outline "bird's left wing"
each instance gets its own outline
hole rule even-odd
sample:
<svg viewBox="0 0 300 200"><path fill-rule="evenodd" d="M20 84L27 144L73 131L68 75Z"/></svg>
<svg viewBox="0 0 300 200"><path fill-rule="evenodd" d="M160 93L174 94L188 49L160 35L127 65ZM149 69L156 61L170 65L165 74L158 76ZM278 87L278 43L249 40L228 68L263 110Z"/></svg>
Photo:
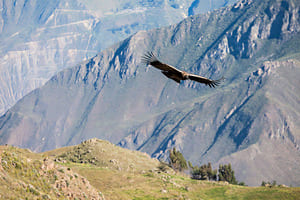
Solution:
<svg viewBox="0 0 300 200"><path fill-rule="evenodd" d="M142 62L148 65L152 65L154 67L163 71L171 71L175 73L181 73L181 71L170 65L160 62L153 53L154 52L147 52L142 58Z"/></svg>
<svg viewBox="0 0 300 200"><path fill-rule="evenodd" d="M215 87L219 85L220 83L224 78L224 77L221 78L217 80L213 80L197 75L192 74L188 74L188 78L191 80L199 82L209 86L210 87Z"/></svg>

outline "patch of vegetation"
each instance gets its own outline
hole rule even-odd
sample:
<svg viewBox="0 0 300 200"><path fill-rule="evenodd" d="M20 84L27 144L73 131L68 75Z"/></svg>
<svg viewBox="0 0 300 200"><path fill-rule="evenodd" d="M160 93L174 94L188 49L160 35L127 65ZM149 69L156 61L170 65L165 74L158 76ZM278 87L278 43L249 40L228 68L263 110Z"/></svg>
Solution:
<svg viewBox="0 0 300 200"><path fill-rule="evenodd" d="M216 181L217 179L217 170L213 170L211 164L212 163L205 164L199 167L197 166L193 166L189 161L189 165L191 169L191 177L192 179L205 180L211 180Z"/></svg>
<svg viewBox="0 0 300 200"><path fill-rule="evenodd" d="M27 153L20 149L13 147L8 147L1 153L1 164L4 171L8 174L6 182L11 182L15 188L12 188L13 196L25 197L26 198L31 199L35 196L40 196L43 194L48 193L54 195L51 191L51 183L43 176L41 174L42 161L26 157ZM45 176L51 177L54 175L50 173Z"/></svg>
<svg viewBox="0 0 300 200"><path fill-rule="evenodd" d="M230 163L226 165L220 165L218 170L213 170L210 161L206 166L206 164L199 166L193 166L191 162L189 160L188 164L192 179L202 180L219 181L225 181L231 184L240 185L244 185L246 184L242 182L240 183L239 184L235 177L234 172L232 168ZM169 157L169 166L173 168L175 171L179 171L180 172L188 168L186 160L182 154L174 148L170 150ZM162 161L158 168L162 171L164 171L166 167Z"/></svg>
<svg viewBox="0 0 300 200"><path fill-rule="evenodd" d="M179 170L176 174L170 167L170 163L160 162L153 162L152 158L144 156L139 152L134 152L105 143L106 147L93 142L79 147L85 149L90 149L89 156L94 156L100 152L105 162L113 159L115 163L111 163L105 167L89 163L68 162L59 161L55 162L55 166L51 168L45 169L45 162L56 159L61 155L68 155L63 158L73 157L72 150L78 146L63 148L44 153L43 155L25 152L21 149L13 148L0 149L1 157L1 166L7 175L0 178L0 190L1 198L30 199L66 199L66 193L63 194L62 189L52 188L57 184L69 189L75 184L71 181L76 181L76 184L82 182L84 176L84 182L88 181L98 192L102 198L109 199L297 199L300 195L300 188L280 187L249 187L229 184L228 182L218 181L211 181L220 178L235 180L232 167L228 165L222 165L221 176L216 175L216 170L213 170L210 163L200 166L196 166L188 165L190 169L197 169L199 173L198 179L193 179ZM129 166L132 158L137 161L134 163L135 171L125 167L126 163L126 159L128 159L127 165ZM73 198L83 199L89 195L85 190L84 195ZM118 164L125 170L117 170L114 166ZM176 149L175 150L173 155L180 155ZM139 164L140 157L143 163ZM102 163L101 157L97 157ZM116 157L121 154L122 158ZM77 190L70 189L74 192ZM147 165L143 162L148 162Z"/></svg>
<svg viewBox="0 0 300 200"><path fill-rule="evenodd" d="M69 177L73 175L71 170L65 170L65 167L56 165L52 159L46 158L44 156L13 147L7 146L9 147L0 147L0 159L1 163L0 172L1 176L0 181L0 198L3 199L66 199L68 194L67 188L72 185L72 192L74 197L78 196L81 197L83 192L80 192L79 187L83 188L88 186L83 178L76 184L72 183ZM91 190L85 189L87 191L93 191ZM75 188L77 184L78 188Z"/></svg>
<svg viewBox="0 0 300 200"><path fill-rule="evenodd" d="M187 169L187 163L184 157L181 152L177 151L175 147L173 149L169 151L169 160L170 158L169 165L176 171L182 171L186 169Z"/></svg>

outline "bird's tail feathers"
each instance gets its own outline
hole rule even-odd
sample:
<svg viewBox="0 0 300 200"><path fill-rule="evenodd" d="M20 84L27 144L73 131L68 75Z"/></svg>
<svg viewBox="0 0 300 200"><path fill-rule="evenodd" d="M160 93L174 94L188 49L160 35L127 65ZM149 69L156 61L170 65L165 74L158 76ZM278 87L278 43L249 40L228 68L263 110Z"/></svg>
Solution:
<svg viewBox="0 0 300 200"><path fill-rule="evenodd" d="M147 65L149 65L151 62L158 61L158 60L154 54L152 53L154 52L149 52L145 53L142 57L141 62Z"/></svg>

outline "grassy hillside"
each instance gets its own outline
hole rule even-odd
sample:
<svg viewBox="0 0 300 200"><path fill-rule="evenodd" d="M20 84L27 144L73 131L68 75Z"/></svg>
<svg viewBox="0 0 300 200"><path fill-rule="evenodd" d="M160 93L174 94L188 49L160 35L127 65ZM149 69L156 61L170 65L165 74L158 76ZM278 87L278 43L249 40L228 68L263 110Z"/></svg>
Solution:
<svg viewBox="0 0 300 200"><path fill-rule="evenodd" d="M44 86L28 94L0 118L0 144L9 144L39 152L77 144L84 140L95 137L104 139L129 149L143 151L156 158L167 158L169 149L175 147L181 150L183 155L195 165L210 162L215 166L230 162L235 170L237 179L251 186L259 186L263 180L269 181L276 180L280 184L300 186L299 168L300 164L300 116L299 87L300 65L298 57L300 50L300 31L299 10L300 0L242 0L234 5L205 14L190 17L172 26L146 31L141 31L101 52L96 56L73 67L65 70L52 77ZM210 88L196 82L187 80L180 84L168 79L156 69L141 63L141 57L148 51L153 51L161 61L170 64L188 72L214 79L226 77L219 88ZM82 152L77 150L78 156L62 155L60 159L78 163L85 162L95 165L101 165L100 161L92 157L79 157ZM123 168L117 163L109 160L101 164L105 167Z"/></svg>
<svg viewBox="0 0 300 200"><path fill-rule="evenodd" d="M1 161L0 170L0 199L105 199L219 199L299 199L300 193L300 188L278 187L252 187L232 185L225 182L216 182L193 180L186 175L176 173L171 169L166 166L162 172L162 164L158 161L141 152L132 151L118 147L108 142L96 139L92 139L75 146L62 148L51 151L38 154L25 149L21 149L10 146L0 146L0 157Z"/></svg>

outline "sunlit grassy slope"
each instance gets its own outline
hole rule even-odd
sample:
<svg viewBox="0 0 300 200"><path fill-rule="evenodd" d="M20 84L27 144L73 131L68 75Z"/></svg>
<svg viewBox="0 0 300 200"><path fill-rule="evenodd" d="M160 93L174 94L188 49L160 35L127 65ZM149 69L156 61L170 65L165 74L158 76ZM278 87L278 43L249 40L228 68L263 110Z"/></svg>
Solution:
<svg viewBox="0 0 300 200"><path fill-rule="evenodd" d="M160 162L143 153L124 149L108 142L96 139L92 139L75 146L62 148L51 151L38 154L25 149L21 149L10 146L0 146L1 155L0 177L0 199L97 199L204 199L300 199L300 188L280 187L252 187L232 185L225 182L216 182L193 180L184 174L175 173L172 169L165 166L163 172Z"/></svg>

